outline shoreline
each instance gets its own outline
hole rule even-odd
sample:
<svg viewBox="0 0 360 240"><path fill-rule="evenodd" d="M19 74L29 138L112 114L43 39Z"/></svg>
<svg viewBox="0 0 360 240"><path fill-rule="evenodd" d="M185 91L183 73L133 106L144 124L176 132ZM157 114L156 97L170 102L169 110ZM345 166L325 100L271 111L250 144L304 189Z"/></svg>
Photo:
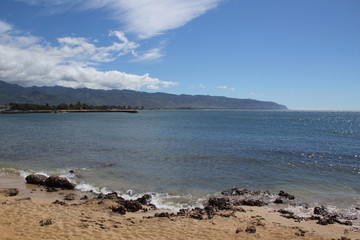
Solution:
<svg viewBox="0 0 360 240"><path fill-rule="evenodd" d="M131 109L127 110L118 109L114 110L99 110L96 109L92 110L55 110L57 111L51 110L36 110L22 111L18 110L10 111L0 111L0 114L21 114L40 113L113 113L111 112L120 113L120 112L127 113L140 113L138 112L140 111Z"/></svg>
<svg viewBox="0 0 360 240"><path fill-rule="evenodd" d="M1 208L0 215L0 229L3 239L143 239L285 239L360 239L360 228L338 224L324 225L316 224L316 220L299 221L283 217L271 207L242 206L237 210L218 210L211 219L195 219L191 214L183 216L170 213L164 217L153 217L157 213L163 213L165 209L153 210L146 206L147 211L128 212L124 215L111 211L111 207L115 204L112 199L98 199L96 195L75 190L60 190L56 192L46 192L44 188L36 185L26 184L22 177L12 173L0 173L0 203ZM6 196L4 189L15 188L19 190L17 196ZM72 193L76 195L75 200L64 200L65 196ZM53 204L56 200L65 204ZM87 199L79 200L86 195ZM251 232L252 226L256 232Z"/></svg>

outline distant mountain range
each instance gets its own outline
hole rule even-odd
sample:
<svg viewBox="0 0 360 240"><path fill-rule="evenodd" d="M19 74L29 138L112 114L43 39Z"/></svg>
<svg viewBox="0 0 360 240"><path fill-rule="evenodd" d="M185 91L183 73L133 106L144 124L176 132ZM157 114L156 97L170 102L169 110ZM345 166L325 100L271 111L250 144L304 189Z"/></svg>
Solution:
<svg viewBox="0 0 360 240"><path fill-rule="evenodd" d="M16 84L10 84L0 80L0 104L5 105L12 103L23 103L44 104L57 105L61 103L69 104L79 102L85 103L91 105L115 105L119 106L128 105L148 108L165 109L187 108L202 109L253 109L276 110L286 110L287 107L273 102L261 101L250 99L239 99L215 96L197 95L180 95L161 93L151 93L128 90L97 90L84 88L76 89L56 86L52 87L23 87Z"/></svg>

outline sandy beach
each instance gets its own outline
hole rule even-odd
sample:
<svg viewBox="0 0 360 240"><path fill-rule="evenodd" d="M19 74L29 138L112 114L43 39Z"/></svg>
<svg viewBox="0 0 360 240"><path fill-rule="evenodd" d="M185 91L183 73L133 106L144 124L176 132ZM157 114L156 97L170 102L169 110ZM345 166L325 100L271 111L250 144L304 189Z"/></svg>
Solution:
<svg viewBox="0 0 360 240"><path fill-rule="evenodd" d="M345 239L360 239L360 229L356 227L337 224L325 225L316 224L316 221L296 221L282 217L279 213L268 207L256 207L242 206L238 211L232 210L217 211L213 218L200 220L187 216L170 215L169 217L153 217L157 213L166 212L166 210L152 210L147 206L143 207L149 211L128 212L124 215L111 211L111 207L117 205L112 199L97 199L95 195L71 190L62 190L55 192L46 192L44 188L36 185L26 184L24 179L16 175L2 173L0 177L0 239L4 240L23 239ZM63 200L70 193L75 194L75 200ZM83 199L86 194L88 199Z"/></svg>

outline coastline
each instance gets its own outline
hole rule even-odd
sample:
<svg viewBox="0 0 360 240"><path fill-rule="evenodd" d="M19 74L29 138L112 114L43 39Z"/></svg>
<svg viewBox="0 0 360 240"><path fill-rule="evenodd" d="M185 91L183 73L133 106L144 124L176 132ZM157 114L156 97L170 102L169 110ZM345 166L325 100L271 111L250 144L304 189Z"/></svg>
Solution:
<svg viewBox="0 0 360 240"><path fill-rule="evenodd" d="M137 113L140 111L131 109L127 110L123 109L105 110L95 109L93 110L55 110L57 111L51 110L36 110L22 111L18 110L10 111L0 111L0 114L21 114L40 113L122 113L120 112L127 113Z"/></svg>
<svg viewBox="0 0 360 240"><path fill-rule="evenodd" d="M156 213L167 212L165 209L152 210L133 212L128 212L124 215L111 211L111 206L115 203L109 199L97 199L96 195L75 190L60 190L56 192L46 192L44 188L36 185L26 184L24 179L18 175L7 173L0 173L0 201L1 205L0 218L0 231L3 239L146 239L360 239L360 228L335 223L330 225L318 225L315 220L299 221L283 217L272 208L265 206L261 207L249 206L241 206L242 211L226 210L217 211L211 219L197 219L187 216L168 215L167 217L153 217ZM17 196L6 196L4 189L15 188L19 190ZM63 199L68 193L73 193L76 197L73 201ZM66 204L53 204L57 200ZM87 199L79 200L87 194ZM255 228L255 232L251 232L251 227Z"/></svg>

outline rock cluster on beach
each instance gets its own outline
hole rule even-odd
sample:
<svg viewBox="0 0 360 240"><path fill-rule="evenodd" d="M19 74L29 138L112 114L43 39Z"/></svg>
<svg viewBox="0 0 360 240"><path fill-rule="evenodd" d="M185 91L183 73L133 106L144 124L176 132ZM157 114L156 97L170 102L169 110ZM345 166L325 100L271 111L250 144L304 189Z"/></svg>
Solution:
<svg viewBox="0 0 360 240"><path fill-rule="evenodd" d="M29 174L25 179L27 183L32 184L41 185L45 186L49 188L53 188L70 189L70 190L74 189L76 185L75 184L70 182L69 180L63 177L56 176L52 176L48 177L44 175L40 174Z"/></svg>
<svg viewBox="0 0 360 240"><path fill-rule="evenodd" d="M292 195L281 190L276 197L267 191L255 191L238 188L234 188L222 192L220 196L209 198L204 208L182 209L176 214L170 214L165 212L160 214L155 214L155 217L160 217L183 216L201 220L204 219L210 219L217 215L225 217L229 217L233 216L235 212L239 212L246 211L240 206L250 206L261 207L270 204L283 204L294 205L298 204L306 208L309 208L308 204L304 203L295 203L294 201L295 197ZM314 207L312 216L306 217L301 217L290 210L281 209L277 211L284 217L293 219L297 221L317 220L317 224L324 225L336 223L352 226L352 220L356 220L356 218L347 216L336 212L332 212L322 205L321 207Z"/></svg>
<svg viewBox="0 0 360 240"><path fill-rule="evenodd" d="M310 209L309 204L303 203L295 202L295 197L288 193L281 191L275 196L268 191L256 191L240 188L233 188L224 191L218 196L209 198L203 208L181 209L176 213L160 212L155 213L153 217L165 218L178 217L186 217L200 220L207 219L211 219L216 215L224 217L233 217L235 212L246 212L241 206L245 206L260 207L271 204L275 204L286 207L277 211L281 214L281 216L299 221L316 220L318 224L323 225L337 223L345 225L352 225L352 220L357 220L339 213L333 212L323 206L314 208L311 216L307 217L299 216L285 206L301 206L306 209ZM107 204L109 209L114 213L123 215L127 212L136 212L142 210L144 213L150 209L156 209L155 205L151 204L151 194L146 194L139 198L130 200L125 199L115 192L105 194L100 194L91 200L86 195L80 199L86 202L97 201L97 204ZM65 178L57 176L52 176L48 177L40 174L32 174L26 177L27 183L41 185L46 187L48 191L57 191L56 188L67 189L74 189L76 185ZM64 196L64 200L69 201L75 200L76 195L71 193ZM67 205L62 201L53 202L61 205Z"/></svg>
<svg viewBox="0 0 360 240"><path fill-rule="evenodd" d="M312 225L301 221L294 223L292 219L283 218L271 208L258 206L245 206L240 204L248 204L258 200L276 208L290 209L287 204L275 205L274 200L280 197L283 201L296 202L283 192L272 196L268 192L254 191L243 189L230 189L207 201L202 208L182 209L177 212L161 212L151 204L151 194L146 194L138 198L125 199L118 193L114 192L106 194L82 193L78 191L58 190L57 194L50 194L50 199L38 199L39 195L49 195L44 192L38 195L34 194L32 198L23 198L29 189L19 186L20 196L11 196L18 191L0 188L1 218L0 227L1 239L22 239L26 236L30 236L34 239L115 239L123 238L136 239L194 239L328 239L341 240L358 239L360 228L347 226L318 226L314 220ZM308 208L319 218L332 218L332 211L321 206L316 208ZM38 187L32 186L31 193L45 190L45 184ZM242 201L249 197L251 201Z"/></svg>

